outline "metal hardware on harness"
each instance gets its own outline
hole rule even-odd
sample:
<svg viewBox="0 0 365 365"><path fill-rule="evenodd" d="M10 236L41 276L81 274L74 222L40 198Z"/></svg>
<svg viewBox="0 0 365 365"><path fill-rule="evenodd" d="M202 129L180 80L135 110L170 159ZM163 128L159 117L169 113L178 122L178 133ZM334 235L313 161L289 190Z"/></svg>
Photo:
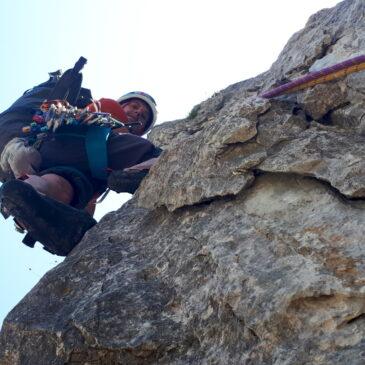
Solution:
<svg viewBox="0 0 365 365"><path fill-rule="evenodd" d="M131 130L137 123L133 123L125 124L112 117L110 113L100 112L91 112L86 109L81 110L76 107L71 106L67 101L61 100L50 100L52 101L47 101L42 104L39 111L32 117L32 123L28 126L22 129L23 133L28 134L36 135L41 133L54 132L60 127L66 125L94 125L103 127L114 128L124 127Z"/></svg>

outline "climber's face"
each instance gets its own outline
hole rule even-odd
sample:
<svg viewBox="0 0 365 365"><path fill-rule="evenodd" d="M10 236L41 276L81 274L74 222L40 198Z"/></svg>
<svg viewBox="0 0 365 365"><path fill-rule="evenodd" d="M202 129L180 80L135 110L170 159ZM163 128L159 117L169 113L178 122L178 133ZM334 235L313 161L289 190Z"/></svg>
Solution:
<svg viewBox="0 0 365 365"><path fill-rule="evenodd" d="M140 123L132 126L129 132L138 135L143 135L144 130L147 123L150 117L150 110L147 104L143 101L139 99L131 99L121 104L124 111L127 116L128 120L125 124Z"/></svg>

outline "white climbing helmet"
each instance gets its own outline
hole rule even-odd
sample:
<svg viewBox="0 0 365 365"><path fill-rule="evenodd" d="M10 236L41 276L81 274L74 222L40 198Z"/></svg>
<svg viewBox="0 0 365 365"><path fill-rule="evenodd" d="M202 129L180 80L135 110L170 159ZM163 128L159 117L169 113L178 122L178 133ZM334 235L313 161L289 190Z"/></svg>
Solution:
<svg viewBox="0 0 365 365"><path fill-rule="evenodd" d="M154 99L148 94L144 92L138 91L134 91L126 94L122 96L118 99L117 100L118 103L121 103L130 99L139 99L143 101L149 106L150 110L150 118L147 122L145 127L144 134L145 134L153 127L155 123L157 118L157 114L156 103Z"/></svg>

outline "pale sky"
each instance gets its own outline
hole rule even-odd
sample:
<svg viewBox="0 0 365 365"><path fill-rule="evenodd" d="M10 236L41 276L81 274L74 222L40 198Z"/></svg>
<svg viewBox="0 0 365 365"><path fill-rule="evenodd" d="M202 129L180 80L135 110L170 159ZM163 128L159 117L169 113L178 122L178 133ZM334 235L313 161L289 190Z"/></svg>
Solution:
<svg viewBox="0 0 365 365"><path fill-rule="evenodd" d="M3 0L1 4L0 25L1 64L0 73L0 110L4 110L27 89L46 80L50 71L72 67L80 56L86 57L88 62L84 69L84 86L91 88L95 98L106 97L116 98L129 91L142 90L151 94L157 101L159 113L158 122L184 118L188 115L192 107L229 85L254 76L269 69L292 34L303 28L309 16L322 8L334 6L339 1L331 0L260 0L227 0L223 1L209 0L140 0L135 2L123 0L92 1L88 0ZM22 236L14 231L11 221L0 218L1 251L0 256L0 324L6 315L40 279L46 271L62 261L60 257L49 254L39 248L31 249L21 244ZM128 194L111 194L98 210L96 215L98 219L109 211L117 209L128 198Z"/></svg>

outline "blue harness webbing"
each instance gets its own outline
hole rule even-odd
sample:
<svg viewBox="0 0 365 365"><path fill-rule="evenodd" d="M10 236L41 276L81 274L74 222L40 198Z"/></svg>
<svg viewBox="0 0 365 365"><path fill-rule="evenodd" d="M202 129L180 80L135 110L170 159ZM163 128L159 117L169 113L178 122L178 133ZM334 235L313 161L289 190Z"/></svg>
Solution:
<svg viewBox="0 0 365 365"><path fill-rule="evenodd" d="M107 169L108 165L107 140L112 129L108 127L96 126L89 126L85 138L85 145L88 158L89 165L93 178L99 179L106 180L108 172Z"/></svg>
<svg viewBox="0 0 365 365"><path fill-rule="evenodd" d="M108 175L107 169L108 165L107 140L111 131L111 127L97 126L88 126L85 133L85 129L72 128L72 131L66 130L61 131L56 133L57 138L62 137L60 138L71 136L81 138L83 138L88 159L89 168L93 177L97 179L106 180Z"/></svg>

